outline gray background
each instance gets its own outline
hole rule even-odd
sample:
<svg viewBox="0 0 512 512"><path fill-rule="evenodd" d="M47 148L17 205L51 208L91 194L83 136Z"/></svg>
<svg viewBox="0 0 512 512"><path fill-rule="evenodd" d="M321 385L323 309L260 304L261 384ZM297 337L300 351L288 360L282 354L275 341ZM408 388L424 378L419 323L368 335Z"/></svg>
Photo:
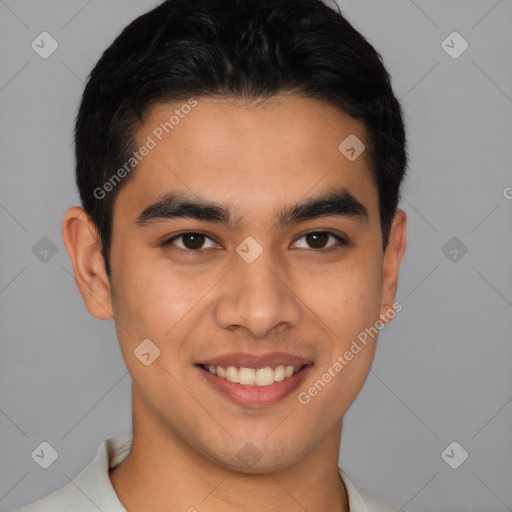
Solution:
<svg viewBox="0 0 512 512"><path fill-rule="evenodd" d="M381 333L375 363L363 391L346 416L339 464L358 484L414 512L497 512L512 510L512 363L512 283L511 190L512 130L512 2L508 0L455 1L397 0L353 0L339 3L344 13L381 53L393 79L393 86L405 109L411 163L401 205L408 214L408 247L402 266L398 297L404 308ZM87 312L74 283L60 228L65 209L79 202L74 186L72 135L74 117L85 79L104 49L128 22L155 4L144 0L30 0L0 0L0 105L1 111L0 270L0 508L8 512L67 484L91 460L105 437L131 431L130 380L119 352L113 322L94 319ZM32 460L31 453L44 440L57 449L59 458L45 471ZM30 44L43 31L49 32L60 46L48 59L41 59ZM458 469L452 469L440 455L452 441L457 441L470 455ZM470 46L455 60L440 45L452 31L458 31ZM41 262L31 249L45 236L55 245L57 253ZM451 459L461 456L458 447Z"/></svg>

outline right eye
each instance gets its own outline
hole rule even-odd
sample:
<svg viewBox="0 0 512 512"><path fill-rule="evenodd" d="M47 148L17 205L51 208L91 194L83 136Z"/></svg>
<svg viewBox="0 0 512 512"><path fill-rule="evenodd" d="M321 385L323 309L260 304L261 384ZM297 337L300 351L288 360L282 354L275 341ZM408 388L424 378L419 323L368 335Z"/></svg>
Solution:
<svg viewBox="0 0 512 512"><path fill-rule="evenodd" d="M210 237L203 233L199 232L183 232L163 242L163 246L174 245L180 249L187 251L188 253L192 253L201 254L205 248L204 246L205 240L210 240L213 245L211 245L205 249L214 247L217 245ZM180 244L174 242L182 238Z"/></svg>

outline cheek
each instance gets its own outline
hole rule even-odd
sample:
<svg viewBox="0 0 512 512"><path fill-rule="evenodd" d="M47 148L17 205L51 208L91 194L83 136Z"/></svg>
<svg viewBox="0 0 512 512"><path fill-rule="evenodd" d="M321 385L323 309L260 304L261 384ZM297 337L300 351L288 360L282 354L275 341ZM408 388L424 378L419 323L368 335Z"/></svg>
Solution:
<svg viewBox="0 0 512 512"><path fill-rule="evenodd" d="M164 336L182 318L189 312L194 303L198 300L200 291L191 278L178 272L162 260L157 261L146 252L122 246L119 251L128 256L118 260L114 279L116 300L116 316L131 324L133 331L140 335L147 336L152 335L158 337Z"/></svg>
<svg viewBox="0 0 512 512"><path fill-rule="evenodd" d="M195 277L179 271L164 262L149 263L149 258L134 252L118 264L113 284L117 299L114 304L120 348L128 368L138 376L144 369L133 355L143 341L149 339L158 349L158 357L157 364L150 366L160 367L180 373L184 363L190 360L189 334L198 328L201 323L206 321L209 313L207 296L208 292L219 280L219 276L208 273ZM171 378L162 370L160 377L165 380ZM144 386L151 386L150 381L145 381Z"/></svg>
<svg viewBox="0 0 512 512"><path fill-rule="evenodd" d="M362 256L351 259L332 267L328 272L302 276L303 296L307 298L307 304L331 329L331 334L342 344L356 336L362 329L373 324L379 318L381 289L381 275L379 265L375 258L370 258Z"/></svg>

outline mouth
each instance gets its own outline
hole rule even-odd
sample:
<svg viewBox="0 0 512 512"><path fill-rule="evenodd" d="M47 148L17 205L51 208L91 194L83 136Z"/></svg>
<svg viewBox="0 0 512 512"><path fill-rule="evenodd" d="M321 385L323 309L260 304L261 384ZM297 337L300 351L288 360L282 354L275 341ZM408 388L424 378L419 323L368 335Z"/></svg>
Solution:
<svg viewBox="0 0 512 512"><path fill-rule="evenodd" d="M298 357L280 353L275 353L265 356L254 356L243 354L235 354L218 358L194 365L209 384L216 390L236 404L254 407L272 405L282 400L300 385L313 366L313 362Z"/></svg>

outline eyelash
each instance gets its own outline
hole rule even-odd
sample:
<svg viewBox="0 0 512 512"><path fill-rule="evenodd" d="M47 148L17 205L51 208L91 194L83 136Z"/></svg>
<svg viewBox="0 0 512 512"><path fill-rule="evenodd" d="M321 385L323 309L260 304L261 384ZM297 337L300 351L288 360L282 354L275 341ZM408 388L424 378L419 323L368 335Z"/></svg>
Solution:
<svg viewBox="0 0 512 512"><path fill-rule="evenodd" d="M337 241L339 246L346 246L350 245L348 240L340 235L326 230L313 230L302 234L302 235L295 240L297 241L311 234L326 234L333 237ZM176 240L186 235L202 235L214 242L217 243L214 239L204 232L198 231L188 231L177 234L161 244L165 247L171 245ZM188 255L198 256L209 250L207 249L189 250L187 249L177 248L177 250L183 251ZM326 248L316 249L310 249L308 253L324 253L337 245L335 244Z"/></svg>

